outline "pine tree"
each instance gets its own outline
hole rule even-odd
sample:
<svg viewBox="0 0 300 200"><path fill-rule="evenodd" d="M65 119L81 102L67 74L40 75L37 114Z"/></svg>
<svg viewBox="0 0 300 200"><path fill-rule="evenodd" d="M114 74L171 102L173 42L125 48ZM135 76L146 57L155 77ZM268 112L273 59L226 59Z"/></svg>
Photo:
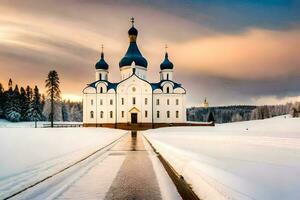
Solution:
<svg viewBox="0 0 300 200"><path fill-rule="evenodd" d="M29 107L30 107L30 112L29 119L32 121L41 121L43 119L42 108L41 99L41 95L37 86L35 86L33 94L32 100Z"/></svg>
<svg viewBox="0 0 300 200"><path fill-rule="evenodd" d="M23 121L27 121L28 120L27 115L27 114L29 110L29 102L27 101L26 92L24 88L22 86L20 89L20 96L19 101L21 110L20 112L21 116L21 120Z"/></svg>
<svg viewBox="0 0 300 200"><path fill-rule="evenodd" d="M63 101L62 104L62 120L65 121L70 121L70 108L69 104L70 106L70 101Z"/></svg>
<svg viewBox="0 0 300 200"><path fill-rule="evenodd" d="M8 90L4 92L4 97L5 99L3 107L4 115L7 120L8 120L8 116L9 112L10 111L12 106L13 106L12 101L13 96L12 81L13 80L9 79L8 86Z"/></svg>
<svg viewBox="0 0 300 200"><path fill-rule="evenodd" d="M208 116L208 120L206 121L214 123L215 120L212 112L210 112Z"/></svg>
<svg viewBox="0 0 300 200"><path fill-rule="evenodd" d="M29 86L26 87L25 99L25 103L28 109L27 108L26 116L24 120L31 121L31 118L30 120L32 113L31 115L30 105L33 99L33 92L31 87Z"/></svg>
<svg viewBox="0 0 300 200"><path fill-rule="evenodd" d="M59 101L60 99L60 94L61 92L59 86L60 83L58 73L54 70L52 71L50 71L45 82L46 84L47 91L47 95L51 102L51 110L50 115L51 127L53 127L54 115L54 107L55 101Z"/></svg>
<svg viewBox="0 0 300 200"><path fill-rule="evenodd" d="M17 122L21 120L21 111L20 98L20 94L19 90L18 85L16 85L14 90L11 92L9 94L6 102L7 106L5 111L7 120L14 122Z"/></svg>
<svg viewBox="0 0 300 200"><path fill-rule="evenodd" d="M0 84L0 118L3 118L4 116L4 110L5 98L4 89L1 83Z"/></svg>

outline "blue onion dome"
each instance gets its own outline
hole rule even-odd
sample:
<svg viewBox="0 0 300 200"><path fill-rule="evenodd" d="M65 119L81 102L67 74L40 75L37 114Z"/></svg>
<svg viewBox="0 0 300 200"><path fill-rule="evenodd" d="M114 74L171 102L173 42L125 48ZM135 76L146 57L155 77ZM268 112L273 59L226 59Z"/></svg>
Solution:
<svg viewBox="0 0 300 200"><path fill-rule="evenodd" d="M160 68L161 70L168 69L173 69L173 63L169 61L168 57L168 53L166 51L165 56L165 58L163 62L161 63Z"/></svg>
<svg viewBox="0 0 300 200"><path fill-rule="evenodd" d="M126 53L119 63L119 66L120 68L124 66L131 66L131 65L134 61L136 65L147 68L148 63L147 62L147 61L142 55L137 45L136 40L138 33L138 32L136 28L134 28L134 20L132 17L132 26L129 30L128 33L129 37L129 41L130 41L128 49Z"/></svg>
<svg viewBox="0 0 300 200"><path fill-rule="evenodd" d="M99 61L95 64L95 68L97 69L108 70L109 66L104 59L104 54L105 53L101 52L101 57Z"/></svg>
<svg viewBox="0 0 300 200"><path fill-rule="evenodd" d="M131 36L129 35L137 36L138 34L138 30L133 26L128 30L128 35Z"/></svg>

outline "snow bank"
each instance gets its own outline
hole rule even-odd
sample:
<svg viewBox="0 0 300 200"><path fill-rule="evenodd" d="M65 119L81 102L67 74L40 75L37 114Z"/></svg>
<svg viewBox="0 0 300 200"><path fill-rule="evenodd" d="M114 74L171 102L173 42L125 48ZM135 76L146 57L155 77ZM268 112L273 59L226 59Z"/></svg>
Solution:
<svg viewBox="0 0 300 200"><path fill-rule="evenodd" d="M37 129L33 128L20 129L22 128L0 128L0 199L8 194L45 177L84 157L98 149L110 143L123 135L125 131L113 129L101 128L58 128L54 129L40 128Z"/></svg>
<svg viewBox="0 0 300 200"><path fill-rule="evenodd" d="M202 199L286 199L300 199L300 181L299 177L300 173L300 119L291 118L287 115L270 119L251 121L217 125L216 127L173 127L150 130L144 132L145 135L158 150L183 177L190 183L197 194Z"/></svg>

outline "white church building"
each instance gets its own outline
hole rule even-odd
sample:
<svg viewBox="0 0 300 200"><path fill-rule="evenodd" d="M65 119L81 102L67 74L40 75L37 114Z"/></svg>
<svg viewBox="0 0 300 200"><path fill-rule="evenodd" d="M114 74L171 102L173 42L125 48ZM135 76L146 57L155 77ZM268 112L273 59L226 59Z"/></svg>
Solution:
<svg viewBox="0 0 300 200"><path fill-rule="evenodd" d="M109 81L109 66L104 59L104 53L102 48L100 60L95 65L95 81L87 85L83 91L83 120L84 126L99 126L122 128L133 126L148 128L158 127L170 125L180 125L186 123L186 91L179 83L175 82L173 74L174 67L168 56L167 51L160 66L160 81L156 83L150 83L147 79L147 73L148 63L141 53L137 45L138 30L134 26L134 21L132 17L132 27L128 30L129 40L129 46L124 56L119 62L119 66L121 78L120 82L113 83Z"/></svg>

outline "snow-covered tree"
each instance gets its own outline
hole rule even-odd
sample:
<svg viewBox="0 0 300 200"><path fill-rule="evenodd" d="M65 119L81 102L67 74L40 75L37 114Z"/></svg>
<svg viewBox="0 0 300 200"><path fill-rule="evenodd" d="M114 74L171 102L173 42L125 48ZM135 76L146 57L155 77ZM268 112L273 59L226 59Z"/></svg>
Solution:
<svg viewBox="0 0 300 200"><path fill-rule="evenodd" d="M63 121L70 121L70 101L63 101L62 104L62 115Z"/></svg>
<svg viewBox="0 0 300 200"><path fill-rule="evenodd" d="M81 109L79 104L75 104L71 107L70 116L71 114L70 120L76 122L81 122L82 120L82 109Z"/></svg>
<svg viewBox="0 0 300 200"><path fill-rule="evenodd" d="M26 96L26 92L24 88L22 86L20 89L20 97L19 102L21 110L20 112L21 116L21 120L23 121L27 121L28 120L27 115L27 114L29 110L29 102L27 100Z"/></svg>
<svg viewBox="0 0 300 200"><path fill-rule="evenodd" d="M53 120L56 121L63 121L62 114L62 109L61 102L59 102L55 101L53 107L54 108L53 113ZM45 104L43 108L43 114L46 120L51 121L51 100L47 99L45 102Z"/></svg>
<svg viewBox="0 0 300 200"><path fill-rule="evenodd" d="M243 117L238 113L237 113L233 115L231 121L234 122L243 121Z"/></svg>
<svg viewBox="0 0 300 200"><path fill-rule="evenodd" d="M16 85L14 90L12 92L12 90L11 86L7 94L6 98L5 115L7 120L14 122L19 122L21 119L21 110L20 99L20 95L18 85Z"/></svg>
<svg viewBox="0 0 300 200"><path fill-rule="evenodd" d="M37 86L35 86L33 94L32 101L31 100L29 108L30 112L29 111L30 115L28 116L31 121L41 121L43 118L42 108L41 101L41 95Z"/></svg>

